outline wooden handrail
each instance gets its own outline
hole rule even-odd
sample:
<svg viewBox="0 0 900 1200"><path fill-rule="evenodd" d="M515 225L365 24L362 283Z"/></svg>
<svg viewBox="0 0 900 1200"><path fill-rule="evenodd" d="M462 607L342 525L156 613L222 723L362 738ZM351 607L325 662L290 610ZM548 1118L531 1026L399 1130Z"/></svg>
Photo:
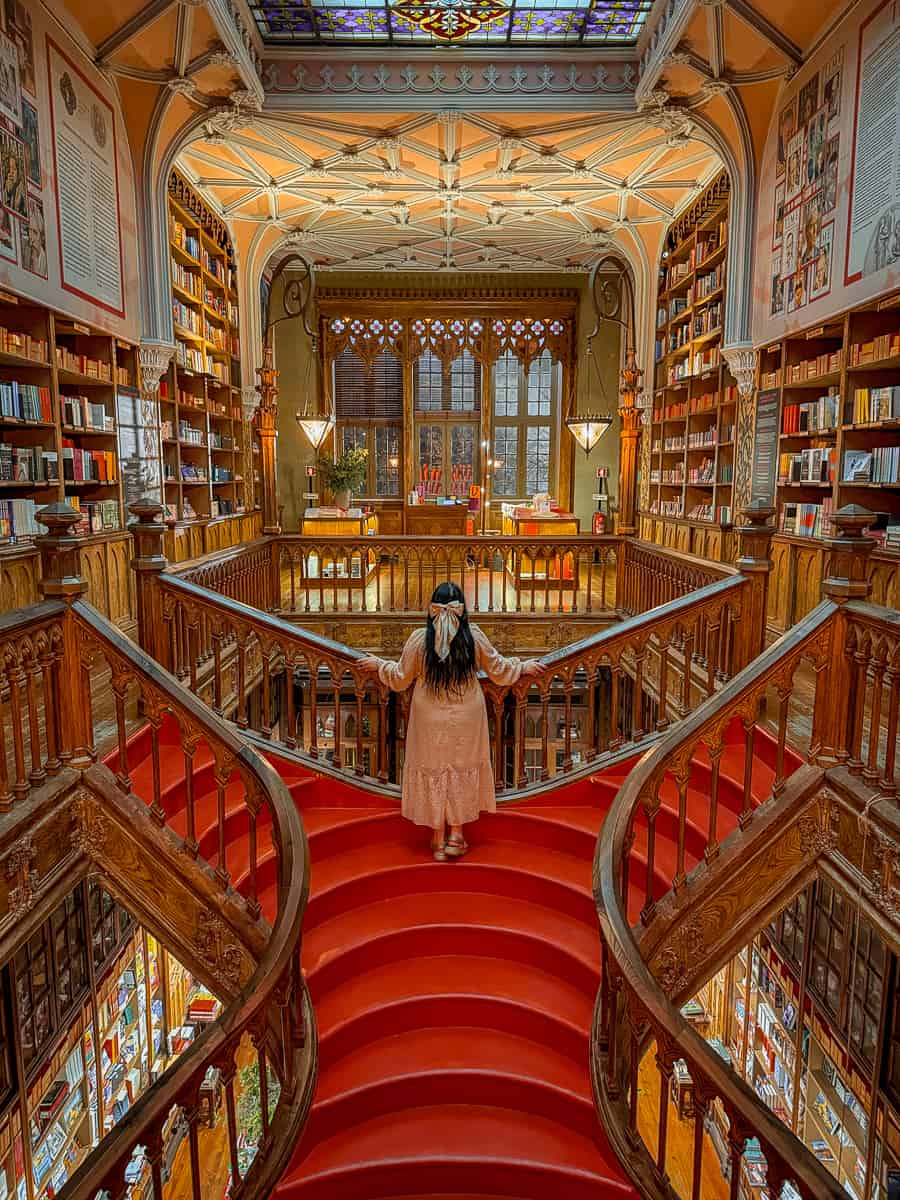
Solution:
<svg viewBox="0 0 900 1200"><path fill-rule="evenodd" d="M124 1171L136 1148L144 1146L156 1194L161 1195L162 1129L174 1104L186 1110L190 1133L191 1171L199 1170L196 1134L199 1089L210 1065L221 1071L229 1110L234 1111L235 1056L242 1037L251 1038L260 1072L273 1071L280 1089L276 1108L263 1119L264 1139L253 1165L231 1194L247 1200L267 1196L291 1152L310 1103L315 1071L315 1027L299 964L301 929L309 888L308 848L298 811L281 777L238 734L76 593L0 616L0 808L32 824L43 795L58 805L61 786L68 791L76 825L89 821L85 813L121 802L123 815L139 800L151 823L182 849L185 863L201 868L208 893L222 896L221 912L209 915L217 949L209 952L211 976L220 968L231 992L221 1015L130 1109L60 1191L63 1200L93 1200L101 1192L116 1200L125 1195ZM169 828L161 794L160 732L167 721L175 726L186 766L186 834L180 837ZM190 765L201 742L210 750L220 801L215 830L206 833L212 863L208 862L194 818ZM229 877L225 792L229 785L229 813L242 804L252 843L249 877L236 892ZM273 927L262 921L256 887L256 825L270 826L277 883ZM136 704L148 726L152 777L136 797L128 766L128 711ZM99 729L91 680L100 666L109 672L116 740L111 769L100 762ZM226 925L228 911L243 911L261 932L255 969L238 974L236 948L227 939L241 937ZM104 861L95 865L127 892L127 863ZM84 854L94 853L88 824L78 840ZM232 1166L238 1162L233 1122L228 1122Z"/></svg>
<svg viewBox="0 0 900 1200"><path fill-rule="evenodd" d="M744 575L734 575L543 657L547 670L540 681L524 679L507 688L483 682L490 719L496 785L499 789L537 784L642 739L691 709L732 675L737 623L750 583ZM252 728L287 751L305 753L314 763L323 759L358 776L369 775L383 783L400 781L396 746L402 739L409 694L393 702L384 686L358 668L362 653L220 595L164 571L155 577L161 599L156 607L168 631L164 649L175 675L241 728ZM250 696L258 693L262 701L254 714ZM401 734L389 740L388 726L397 726ZM348 745L346 716L354 722ZM320 729L323 710L329 726Z"/></svg>
<svg viewBox="0 0 900 1200"><path fill-rule="evenodd" d="M676 1059L684 1059L693 1080L695 1101L694 1196L699 1196L703 1124L710 1103L719 1098L731 1123L731 1197L736 1197L741 1158L748 1138L757 1137L767 1162L770 1195L780 1196L784 1180L790 1180L805 1200L838 1200L845 1193L832 1176L686 1022L646 964L628 915L629 888L636 874L632 862L636 823L642 814L647 820L646 887L642 923L652 922L654 906L653 832L664 776L672 774L679 792L679 855L674 876L665 885L676 890L690 884L691 876L684 868L685 795L691 762L701 744L709 751L714 793L717 776L716 762L729 726L739 720L750 733L746 761L752 760L752 739L760 701L769 685L776 687L781 701L775 793L784 788L786 711L795 670L803 657L811 655L817 665L830 660L837 606L828 600L700 706L645 754L621 787L601 831L594 860L593 883L603 946L604 972L592 1039L592 1069L597 1097L607 1123L625 1134L616 1140L644 1196L676 1196L670 1183L662 1184L666 1155L668 1089ZM655 1161L640 1139L636 1120L637 1077L642 1050L651 1038L656 1044L656 1061L660 1079L660 1124ZM753 820L749 773L745 780L743 828ZM702 945L693 945L688 953L702 955Z"/></svg>

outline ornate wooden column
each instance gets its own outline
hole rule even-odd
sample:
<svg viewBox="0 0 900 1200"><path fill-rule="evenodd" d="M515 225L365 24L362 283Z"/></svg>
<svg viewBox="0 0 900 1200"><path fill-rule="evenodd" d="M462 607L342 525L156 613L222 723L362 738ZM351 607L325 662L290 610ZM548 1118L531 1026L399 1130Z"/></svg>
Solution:
<svg viewBox="0 0 900 1200"><path fill-rule="evenodd" d="M267 345L264 352L263 365L256 370L259 380L256 390L259 394L260 402L253 419L254 429L260 443L260 501L263 523L262 534L273 535L282 533L278 517L276 454L277 424L277 401L278 391L276 383L278 373L274 367L272 345Z"/></svg>
<svg viewBox="0 0 900 1200"><path fill-rule="evenodd" d="M768 580L773 565L770 557L771 541L775 531L770 521L776 510L764 500L756 500L741 510L741 523L736 530L739 547L739 555L736 565L749 582L743 593L744 598L736 631L731 667L732 675L753 661L764 649L766 640Z"/></svg>
<svg viewBox="0 0 900 1200"><path fill-rule="evenodd" d="M622 535L633 536L637 533L637 463L642 429L641 422L641 412L637 405L637 399L641 393L643 372L637 365L635 350L630 346L625 353L625 360L620 379L620 402L618 411L621 424L617 532Z"/></svg>
<svg viewBox="0 0 900 1200"><path fill-rule="evenodd" d="M168 638L163 616L160 590L157 585L158 576L167 567L167 560L163 552L164 526L162 522L163 506L152 498L146 497L129 506L128 511L137 519L128 526L134 545L134 555L130 565L135 574L135 590L139 645L161 665L170 669Z"/></svg>

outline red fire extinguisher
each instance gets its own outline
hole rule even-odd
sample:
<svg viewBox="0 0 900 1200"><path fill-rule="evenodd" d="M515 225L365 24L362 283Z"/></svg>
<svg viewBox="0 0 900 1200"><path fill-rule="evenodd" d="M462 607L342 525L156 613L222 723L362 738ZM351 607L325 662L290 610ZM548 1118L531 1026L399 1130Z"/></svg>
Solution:
<svg viewBox="0 0 900 1200"><path fill-rule="evenodd" d="M592 530L593 534L598 536L605 534L606 516L603 511L598 511L593 514L592 521Z"/></svg>

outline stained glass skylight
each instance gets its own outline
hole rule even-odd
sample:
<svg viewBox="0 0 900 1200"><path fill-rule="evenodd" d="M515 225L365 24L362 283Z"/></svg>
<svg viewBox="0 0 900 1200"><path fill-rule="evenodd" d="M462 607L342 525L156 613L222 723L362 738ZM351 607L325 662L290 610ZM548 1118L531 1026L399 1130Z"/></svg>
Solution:
<svg viewBox="0 0 900 1200"><path fill-rule="evenodd" d="M490 48L501 44L634 45L654 0L356 0L351 5L345 0L251 0L250 4L263 39L271 45L312 44L420 45L463 44Z"/></svg>

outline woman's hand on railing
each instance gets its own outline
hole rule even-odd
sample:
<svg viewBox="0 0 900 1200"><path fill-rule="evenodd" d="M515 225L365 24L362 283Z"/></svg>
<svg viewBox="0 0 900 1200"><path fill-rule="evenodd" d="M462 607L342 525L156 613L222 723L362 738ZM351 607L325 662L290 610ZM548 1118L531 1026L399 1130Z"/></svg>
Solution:
<svg viewBox="0 0 900 1200"><path fill-rule="evenodd" d="M377 675L381 665L381 660L374 656L366 656L356 661L355 665L363 674L370 675Z"/></svg>
<svg viewBox="0 0 900 1200"><path fill-rule="evenodd" d="M540 678L546 673L547 667L541 660L535 659L525 661L522 667L521 675L525 678Z"/></svg>

